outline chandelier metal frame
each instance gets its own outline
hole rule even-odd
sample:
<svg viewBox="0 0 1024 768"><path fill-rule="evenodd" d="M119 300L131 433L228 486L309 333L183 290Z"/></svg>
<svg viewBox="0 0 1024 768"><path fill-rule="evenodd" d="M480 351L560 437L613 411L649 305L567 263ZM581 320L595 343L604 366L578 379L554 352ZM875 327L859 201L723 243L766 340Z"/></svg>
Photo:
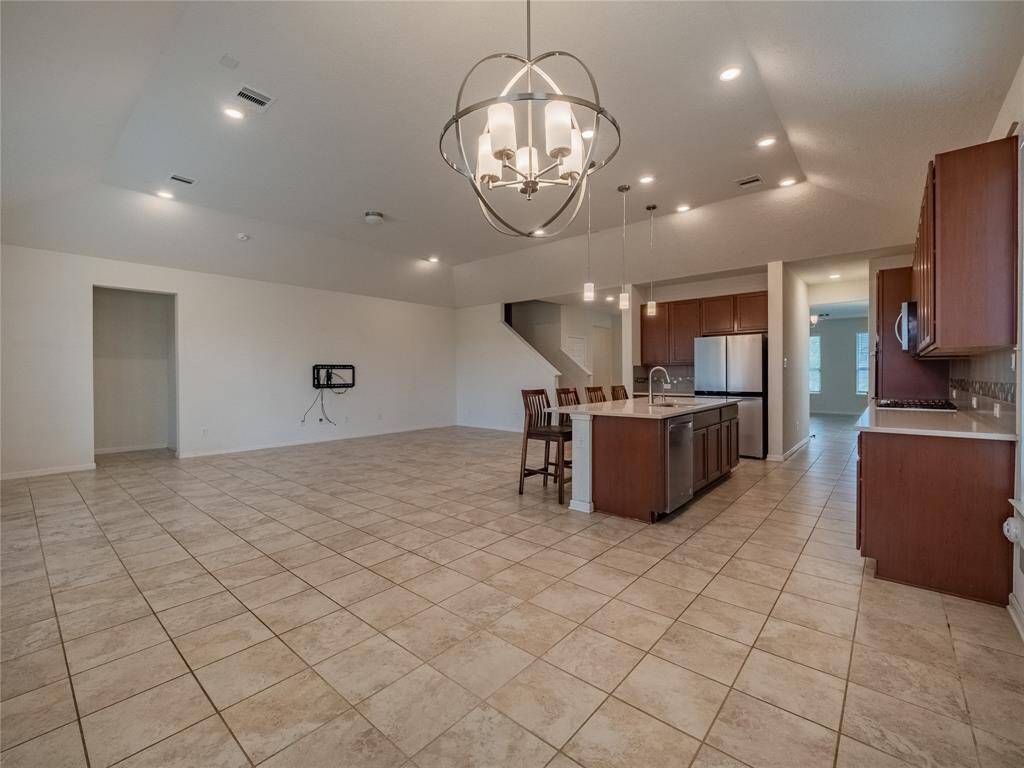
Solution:
<svg viewBox="0 0 1024 768"><path fill-rule="evenodd" d="M505 235L538 238L554 237L564 231L578 215L586 191L589 176L609 163L616 155L621 145L621 130L617 120L601 105L597 82L590 69L576 55L560 50L548 51L535 57L531 57L530 0L527 0L527 54L497 53L486 56L471 67L459 87L454 112L444 125L438 143L440 153L446 164L469 181L485 219L492 228ZM534 170L531 164L526 173L517 168L511 152L500 158L502 171L510 170L513 174L512 180L486 181L486 190L516 187L530 200L542 187L563 186L567 188L567 194L554 213L533 229L525 230L514 225L498 212L484 193L484 184L470 163L464 143L463 119L497 104L514 104L526 101L528 110L526 147L534 151L533 103L564 102L591 111L594 116L593 132L582 165L582 173L573 173L569 179L544 177L560 166L558 157L548 165ZM502 59L512 60L522 65L499 95L463 106L463 99L466 88L476 70L488 62ZM586 75L593 93L591 99L564 93L557 84L538 64L557 57L565 57L577 63ZM594 152L600 133L603 118L615 130L615 147L602 159L595 159ZM459 157L454 160L446 153L444 145L446 136L454 128ZM535 72L554 92L533 90L533 73ZM562 225L554 230L547 229L575 202L572 213ZM527 91L510 92L525 75ZM572 115L573 128L583 131L576 118Z"/></svg>

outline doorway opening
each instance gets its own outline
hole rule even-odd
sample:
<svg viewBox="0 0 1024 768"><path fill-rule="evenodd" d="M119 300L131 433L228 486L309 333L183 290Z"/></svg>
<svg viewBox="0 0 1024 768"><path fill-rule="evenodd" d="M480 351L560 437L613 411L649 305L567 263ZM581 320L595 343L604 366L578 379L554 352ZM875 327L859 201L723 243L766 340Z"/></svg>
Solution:
<svg viewBox="0 0 1024 768"><path fill-rule="evenodd" d="M175 324L176 298L173 294L117 289L95 286L93 292L94 449L96 455L147 450L178 450L177 376Z"/></svg>
<svg viewBox="0 0 1024 768"><path fill-rule="evenodd" d="M860 414L867 406L869 383L869 338L866 301L847 302L812 305L808 349L808 379L810 398L810 413L815 415L832 414L851 415Z"/></svg>

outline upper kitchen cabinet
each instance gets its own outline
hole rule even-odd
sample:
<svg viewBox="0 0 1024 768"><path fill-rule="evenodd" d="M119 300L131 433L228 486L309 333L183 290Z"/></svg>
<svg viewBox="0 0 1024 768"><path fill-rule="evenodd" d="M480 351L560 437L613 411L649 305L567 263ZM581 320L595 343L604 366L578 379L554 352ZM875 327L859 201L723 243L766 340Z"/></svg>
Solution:
<svg viewBox="0 0 1024 768"><path fill-rule="evenodd" d="M1015 343L1017 215L1017 137L1011 137L938 155L930 166L921 208L913 265L913 290L917 308L917 353L924 356L939 357L963 356L1011 346Z"/></svg>
<svg viewBox="0 0 1024 768"><path fill-rule="evenodd" d="M700 304L699 300L671 302L668 306L669 326L670 362L676 364L692 364L694 360L694 339L700 336Z"/></svg>
<svg viewBox="0 0 1024 768"><path fill-rule="evenodd" d="M757 292L753 293L739 294L735 296L735 329L736 333L766 332L768 328L768 292Z"/></svg>
<svg viewBox="0 0 1024 768"><path fill-rule="evenodd" d="M735 329L735 296L728 295L700 299L701 335L716 335L733 333Z"/></svg>
<svg viewBox="0 0 1024 768"><path fill-rule="evenodd" d="M655 365L669 362L669 326L671 310L664 304L659 304L655 316L648 316L644 307L640 306L641 332L641 361L643 365Z"/></svg>

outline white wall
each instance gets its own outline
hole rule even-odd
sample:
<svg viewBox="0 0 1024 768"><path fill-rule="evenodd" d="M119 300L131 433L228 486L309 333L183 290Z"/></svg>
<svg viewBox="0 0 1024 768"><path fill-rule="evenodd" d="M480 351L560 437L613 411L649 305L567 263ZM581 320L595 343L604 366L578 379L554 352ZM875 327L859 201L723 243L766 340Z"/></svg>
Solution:
<svg viewBox="0 0 1024 768"><path fill-rule="evenodd" d="M782 455L784 456L801 444L809 435L809 393L808 370L809 307L807 285L787 266L783 264L782 277L783 324L782 330L783 342L783 371L782 376L783 396Z"/></svg>
<svg viewBox="0 0 1024 768"><path fill-rule="evenodd" d="M457 424L463 425L521 432L523 421L522 389L546 388L552 403L556 403L554 389L559 371L504 322L502 304L477 306L455 310L455 353L457 412Z"/></svg>
<svg viewBox="0 0 1024 768"><path fill-rule="evenodd" d="M93 361L95 448L97 453L176 447L176 395L174 361L174 297L167 294L97 288L93 292Z"/></svg>
<svg viewBox="0 0 1024 768"><path fill-rule="evenodd" d="M860 414L867 406L867 396L856 394L856 333L868 330L867 318L831 319L821 320L816 327L810 330L810 335L821 337L821 390L820 394L810 393L810 412L829 414Z"/></svg>
<svg viewBox="0 0 1024 768"><path fill-rule="evenodd" d="M94 285L176 294L180 455L188 456L447 425L455 422L455 314L453 309L4 245L2 249L2 471L6 476L89 467L93 464L92 294ZM314 395L310 382L313 362L353 362L357 368L357 387L344 397L326 393L328 411L339 425L298 422ZM54 361L60 359L61 367L81 374L63 377L57 390L38 384L55 374Z"/></svg>

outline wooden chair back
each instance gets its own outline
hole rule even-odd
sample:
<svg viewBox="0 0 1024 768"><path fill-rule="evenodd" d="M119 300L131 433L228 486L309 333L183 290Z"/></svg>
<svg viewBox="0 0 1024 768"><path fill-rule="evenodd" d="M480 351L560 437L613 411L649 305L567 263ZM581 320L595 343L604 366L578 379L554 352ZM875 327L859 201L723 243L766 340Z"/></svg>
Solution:
<svg viewBox="0 0 1024 768"><path fill-rule="evenodd" d="M629 399L629 397L625 386L621 385L612 385L611 390L612 400L616 401Z"/></svg>
<svg viewBox="0 0 1024 768"><path fill-rule="evenodd" d="M551 415L545 411L550 407L550 401L546 389L534 389L532 390L521 390L524 407L524 432L533 427L550 425Z"/></svg>
<svg viewBox="0 0 1024 768"><path fill-rule="evenodd" d="M577 389L574 387L565 387L563 388L556 388L556 398L559 406L565 406L578 405L581 403ZM568 414L560 414L559 421L559 425L571 425L571 419Z"/></svg>
<svg viewBox="0 0 1024 768"><path fill-rule="evenodd" d="M589 403L595 403L606 402L607 400L602 386L589 386L585 388L587 398Z"/></svg>

